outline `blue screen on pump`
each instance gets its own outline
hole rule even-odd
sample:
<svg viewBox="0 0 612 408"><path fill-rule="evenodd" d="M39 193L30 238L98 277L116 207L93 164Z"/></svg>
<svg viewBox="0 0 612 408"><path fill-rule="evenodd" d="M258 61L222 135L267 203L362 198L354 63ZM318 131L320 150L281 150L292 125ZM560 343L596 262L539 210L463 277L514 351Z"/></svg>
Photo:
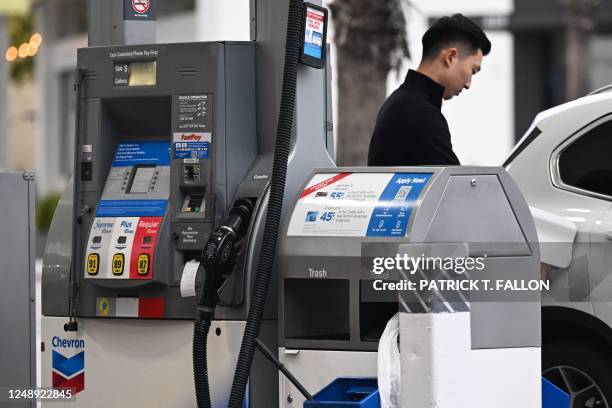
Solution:
<svg viewBox="0 0 612 408"><path fill-rule="evenodd" d="M307 8L304 43L304 54L318 59L322 58L323 45L324 19L324 14L320 11L309 7Z"/></svg>

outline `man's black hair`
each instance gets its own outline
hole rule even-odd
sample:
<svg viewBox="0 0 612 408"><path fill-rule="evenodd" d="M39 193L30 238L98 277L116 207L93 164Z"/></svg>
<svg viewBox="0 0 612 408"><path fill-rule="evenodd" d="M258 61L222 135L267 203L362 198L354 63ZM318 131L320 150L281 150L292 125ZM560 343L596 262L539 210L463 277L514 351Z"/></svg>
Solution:
<svg viewBox="0 0 612 408"><path fill-rule="evenodd" d="M455 15L443 17L434 22L432 26L427 30L422 39L423 50L422 60L429 60L434 58L446 47L454 43L459 43L468 47L470 54L476 53L478 49L482 50L483 55L487 55L491 49L491 44L486 35L480 27L471 20L461 14L453 14Z"/></svg>

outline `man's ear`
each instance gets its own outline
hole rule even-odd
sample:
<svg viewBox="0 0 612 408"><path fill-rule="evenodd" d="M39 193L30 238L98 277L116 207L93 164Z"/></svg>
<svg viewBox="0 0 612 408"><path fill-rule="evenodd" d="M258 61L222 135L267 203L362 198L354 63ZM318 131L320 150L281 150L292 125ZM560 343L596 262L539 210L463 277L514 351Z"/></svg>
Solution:
<svg viewBox="0 0 612 408"><path fill-rule="evenodd" d="M450 67L450 66L454 60L458 58L458 49L454 47L450 47L443 50L442 54L443 58L443 62L446 67Z"/></svg>

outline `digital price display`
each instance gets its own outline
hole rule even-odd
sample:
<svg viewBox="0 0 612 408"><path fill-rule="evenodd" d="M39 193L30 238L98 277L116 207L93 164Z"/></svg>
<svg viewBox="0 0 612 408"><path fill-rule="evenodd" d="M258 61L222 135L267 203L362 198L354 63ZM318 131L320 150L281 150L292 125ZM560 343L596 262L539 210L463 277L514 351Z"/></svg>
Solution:
<svg viewBox="0 0 612 408"><path fill-rule="evenodd" d="M132 180L128 193L131 194L141 194L148 193L155 174L155 166L136 166L135 169L135 173Z"/></svg>
<svg viewBox="0 0 612 408"><path fill-rule="evenodd" d="M156 61L144 61L140 62L122 62L114 64L114 86L152 86L156 85Z"/></svg>

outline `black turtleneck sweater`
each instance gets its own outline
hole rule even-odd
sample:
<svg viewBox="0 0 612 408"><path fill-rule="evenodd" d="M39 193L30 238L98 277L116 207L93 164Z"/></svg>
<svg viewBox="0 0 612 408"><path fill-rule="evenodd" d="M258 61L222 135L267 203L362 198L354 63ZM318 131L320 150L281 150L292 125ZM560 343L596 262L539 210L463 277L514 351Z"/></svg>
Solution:
<svg viewBox="0 0 612 408"><path fill-rule="evenodd" d="M409 70L404 83L389 96L379 111L369 148L368 161L368 166L408 166L431 165L460 165L459 161L452 149L451 138L448 125L441 111L442 100L444 87L423 74L413 70Z"/></svg>

